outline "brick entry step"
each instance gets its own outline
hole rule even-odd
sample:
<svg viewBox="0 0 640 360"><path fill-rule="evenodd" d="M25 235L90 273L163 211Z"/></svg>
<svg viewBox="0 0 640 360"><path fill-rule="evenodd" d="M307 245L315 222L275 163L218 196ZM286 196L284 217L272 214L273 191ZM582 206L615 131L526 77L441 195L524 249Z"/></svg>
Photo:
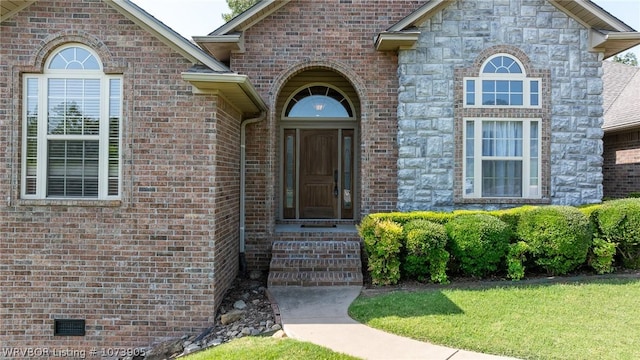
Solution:
<svg viewBox="0 0 640 360"><path fill-rule="evenodd" d="M363 285L362 263L360 252L360 243L356 241L274 241L272 249L272 256L268 280L268 286L326 286Z"/></svg>

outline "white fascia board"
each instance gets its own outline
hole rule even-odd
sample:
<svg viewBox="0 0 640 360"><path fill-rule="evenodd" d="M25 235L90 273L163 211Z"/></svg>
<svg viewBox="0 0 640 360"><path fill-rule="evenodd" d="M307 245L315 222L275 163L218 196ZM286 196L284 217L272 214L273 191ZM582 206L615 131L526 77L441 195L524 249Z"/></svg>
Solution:
<svg viewBox="0 0 640 360"><path fill-rule="evenodd" d="M609 13L593 3L589 0L570 0L575 4L579 5L585 11L597 17L609 25L614 29L621 32L628 32L633 31L633 29ZM562 5L561 1L555 0L549 0L552 5L553 5L567 15L580 23L587 28L591 28L591 25L574 13L568 10Z"/></svg>
<svg viewBox="0 0 640 360"><path fill-rule="evenodd" d="M135 23L156 36L173 49L178 52L193 63L205 65L214 71L221 72L232 72L229 68L223 64L207 54L201 49L165 25L161 23L129 0L103 0L118 10L124 15Z"/></svg>
<svg viewBox="0 0 640 360"><path fill-rule="evenodd" d="M212 85L210 89L215 89L216 84L225 85L237 85L252 103L260 110L267 110L267 106L266 104L250 81L248 76L246 75L234 73L195 73L183 72L181 75L184 80L193 84L196 83L207 83Z"/></svg>
<svg viewBox="0 0 640 360"><path fill-rule="evenodd" d="M606 58L613 56L606 48L613 49L615 53L619 53L635 46L640 45L640 32L611 32L605 33L592 29L589 34L589 43L591 51L604 52ZM617 43L622 46L615 47L617 46L611 47Z"/></svg>
<svg viewBox="0 0 640 360"><path fill-rule="evenodd" d="M588 0L573 0L580 4L583 8L597 16L618 31L623 32L628 32L634 30L609 13Z"/></svg>
<svg viewBox="0 0 640 360"><path fill-rule="evenodd" d="M377 37L375 41L375 46L376 50L381 51L387 51L403 49L408 49L413 47L419 38L421 32L417 31L413 31L411 32L398 32L394 33L386 32L380 33Z"/></svg>
<svg viewBox="0 0 640 360"><path fill-rule="evenodd" d="M410 27L415 26L417 22L421 21L423 17L424 17L432 11L436 10L440 5L453 2L455 0L430 0L425 4L415 11L410 14L388 29L386 30L389 32L396 32L404 30Z"/></svg>
<svg viewBox="0 0 640 360"><path fill-rule="evenodd" d="M291 0L263 0L258 3L237 16L214 31L209 35L225 35L237 31L243 31L258 22L290 1ZM252 20L251 22L247 22L257 15L258 15L273 4L279 5Z"/></svg>
<svg viewBox="0 0 640 360"><path fill-rule="evenodd" d="M633 129L638 128L640 129L640 121L635 121L637 122L627 122L627 123L612 125L614 126L603 127L603 131L606 133L612 133L620 131L625 131Z"/></svg>

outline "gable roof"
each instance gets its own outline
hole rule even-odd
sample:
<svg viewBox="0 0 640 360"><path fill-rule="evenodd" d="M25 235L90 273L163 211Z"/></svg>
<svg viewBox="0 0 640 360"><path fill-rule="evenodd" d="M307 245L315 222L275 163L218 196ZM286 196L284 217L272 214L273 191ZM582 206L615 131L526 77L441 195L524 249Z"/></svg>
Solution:
<svg viewBox="0 0 640 360"><path fill-rule="evenodd" d="M610 61L603 61L603 96L604 118L603 130L607 132L619 130L623 130L635 127L640 127L640 67L636 67Z"/></svg>
<svg viewBox="0 0 640 360"><path fill-rule="evenodd" d="M157 37L167 45L195 64L201 64L206 66L214 72L224 73L231 72L229 68L218 60L211 56L169 27L138 6L130 0L120 0L116 1L104 1L117 10L132 21Z"/></svg>
<svg viewBox="0 0 640 360"><path fill-rule="evenodd" d="M640 44L640 33L612 15L605 10L589 0L547 0L553 5L570 17L574 19L591 31L590 38L590 46L593 51L603 52L605 59ZM425 4L409 15L378 35L375 42L376 50L395 50L411 45L411 38L415 38L416 29L425 21L455 0L428 0Z"/></svg>
<svg viewBox="0 0 640 360"><path fill-rule="evenodd" d="M242 36L244 31L265 18L292 0L263 0L258 2L248 9L226 23L206 36L194 36L193 39L197 44L221 61L229 61L231 51L244 51L244 41Z"/></svg>
<svg viewBox="0 0 640 360"><path fill-rule="evenodd" d="M590 50L604 53L604 58L608 58L628 49L640 44L640 32L636 31L599 6L589 0L547 0L554 6L592 31L590 37ZM292 0L262 0L247 10L206 36L196 36L192 39L204 49L221 61L228 61L231 51L244 51L243 32ZM375 46L377 50L386 51L412 47L420 36L419 25L456 0L426 0L423 5L395 24L391 25L387 30L378 34L375 40Z"/></svg>
<svg viewBox="0 0 640 360"><path fill-rule="evenodd" d="M190 61L194 66L182 74L183 79L191 83L194 88L194 93L222 94L239 108L248 113L256 113L266 109L266 105L250 82L247 76L235 73L227 66L188 40L135 4L130 0L102 0L107 4L112 7L130 20L156 37L168 46ZM37 1L34 0L25 1L21 0L0 0L0 20L4 21Z"/></svg>

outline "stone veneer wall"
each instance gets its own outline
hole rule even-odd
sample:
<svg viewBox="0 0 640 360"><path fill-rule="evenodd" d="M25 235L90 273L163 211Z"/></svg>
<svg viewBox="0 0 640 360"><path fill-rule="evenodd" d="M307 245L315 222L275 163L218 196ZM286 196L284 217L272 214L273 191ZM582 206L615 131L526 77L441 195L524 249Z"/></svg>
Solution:
<svg viewBox="0 0 640 360"><path fill-rule="evenodd" d="M455 69L471 67L483 50L495 46L507 46L518 49L528 56L533 70L550 72L551 93L550 106L550 129L548 168L551 174L545 179L549 197L540 202L574 205L599 202L602 197L602 95L601 65L598 54L588 52L588 30L545 0L458 0L420 26L422 34L415 49L399 51L399 76L398 139L399 149L398 172L398 208L403 211L419 209L450 210L454 208L493 208L516 205L501 203L467 203L455 202L454 189L461 186L455 175L455 150L462 147L455 135L456 104L461 104L461 99L456 99L454 74Z"/></svg>

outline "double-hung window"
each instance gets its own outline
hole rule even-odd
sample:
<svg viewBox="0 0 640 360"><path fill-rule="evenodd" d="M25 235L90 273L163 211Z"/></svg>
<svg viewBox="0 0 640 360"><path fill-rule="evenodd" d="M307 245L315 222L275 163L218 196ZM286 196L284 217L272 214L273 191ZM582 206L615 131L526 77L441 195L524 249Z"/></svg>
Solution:
<svg viewBox="0 0 640 360"><path fill-rule="evenodd" d="M95 199L99 200L116 199L120 196L120 140L122 112L122 77L115 75L106 75L96 54L85 46L74 44L57 49L46 62L43 74L24 74L24 111L22 173L22 197L26 199Z"/></svg>
<svg viewBox="0 0 640 360"><path fill-rule="evenodd" d="M464 165L465 183L464 196L472 198L540 198L539 185L540 158L539 154L540 132L540 121L536 119L465 119L465 161Z"/></svg>
<svg viewBox="0 0 640 360"><path fill-rule="evenodd" d="M513 55L500 54L489 57L482 67L478 77L464 77L464 108L490 109L490 116L482 116L483 111L476 111L475 116L463 117L463 198L540 198L540 168L541 119L521 116L527 111L514 111L510 109L540 108L540 91L541 79L527 77L522 65Z"/></svg>

